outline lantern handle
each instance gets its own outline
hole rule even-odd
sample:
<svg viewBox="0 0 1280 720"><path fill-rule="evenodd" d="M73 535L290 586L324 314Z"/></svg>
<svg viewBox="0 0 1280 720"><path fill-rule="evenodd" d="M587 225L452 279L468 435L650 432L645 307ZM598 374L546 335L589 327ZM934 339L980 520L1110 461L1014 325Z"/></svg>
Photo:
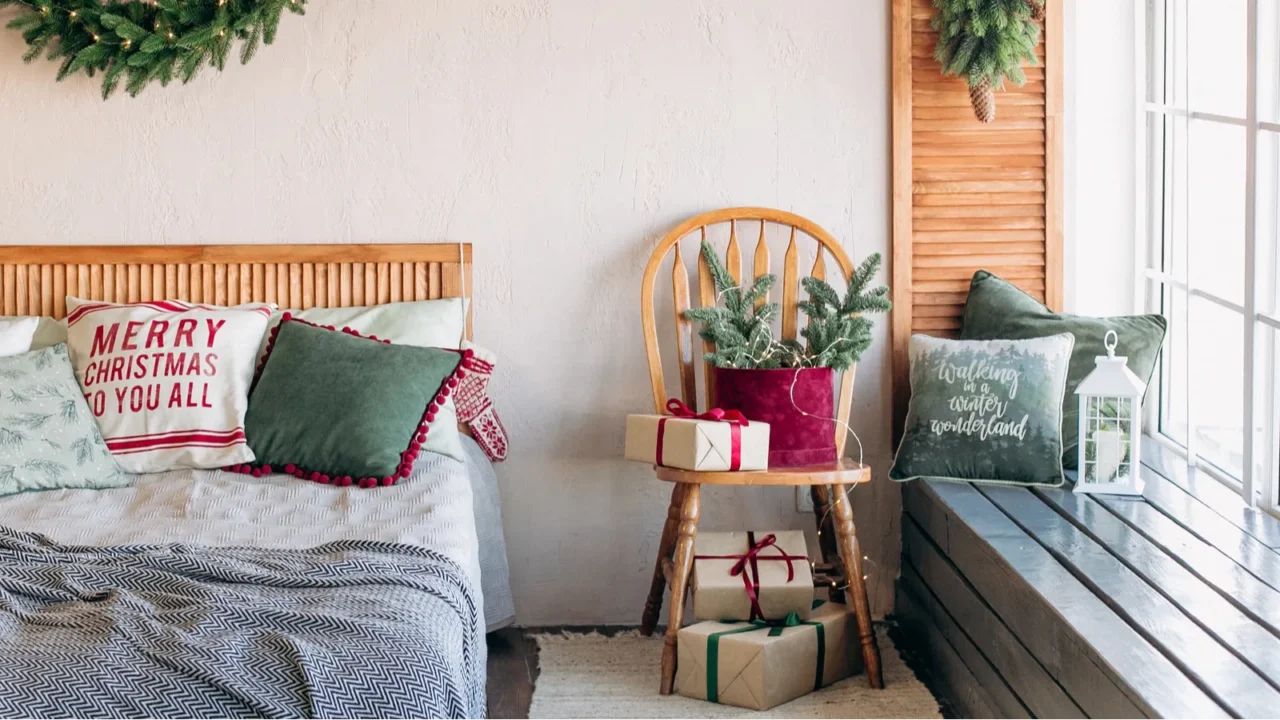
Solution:
<svg viewBox="0 0 1280 720"><path fill-rule="evenodd" d="M1104 345L1107 351L1108 358L1115 358L1115 352L1118 342L1118 334L1113 330L1109 330L1104 337Z"/></svg>

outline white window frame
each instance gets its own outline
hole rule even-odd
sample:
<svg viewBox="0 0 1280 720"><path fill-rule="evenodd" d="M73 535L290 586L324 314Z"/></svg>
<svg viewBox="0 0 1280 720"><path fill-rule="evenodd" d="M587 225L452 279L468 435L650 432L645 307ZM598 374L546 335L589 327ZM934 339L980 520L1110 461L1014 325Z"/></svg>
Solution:
<svg viewBox="0 0 1280 720"><path fill-rule="evenodd" d="M1246 83L1246 114L1244 118L1201 112L1168 104L1165 94L1148 94L1149 83L1166 83L1164 23L1152 20L1164 17L1168 0L1134 0L1137 104L1135 131L1137 194L1135 265L1139 273L1135 286L1135 307L1161 313L1173 288L1186 293L1188 322L1192 297L1203 299L1239 314L1244 322L1242 477L1235 477L1196 454L1196 410L1190 387L1172 389L1185 394L1188 425L1185 447L1160 431L1161 398L1168 388L1149 394L1145 420L1148 434L1187 459L1188 472L1204 472L1236 490L1248 506L1258 506L1280 517L1280 437L1280 383L1274 342L1261 342L1259 330L1266 326L1280 333L1280 317L1260 311L1258 297L1264 271L1256 261L1261 242L1277 243L1280 238L1258 238L1259 163L1258 146L1262 133L1272 133L1280 144L1280 123L1259 121L1259 3L1277 0L1247 0ZM1149 132L1149 121L1173 117L1244 127L1246 135L1244 305L1217 296L1191 282L1168 274L1163 267L1166 228L1174 210L1164 199L1171 185L1164 166L1171 132ZM1173 341L1186 343L1188 360L1192 357L1190 333L1184 329ZM1163 384L1169 361L1162 358L1156 378ZM1175 12L1167 18L1174 23L1187 21ZM1265 428L1261 442L1256 439L1258 426ZM1257 402L1259 388L1264 391L1262 403ZM1280 28L1276 29L1277 37L1271 42L1280 42ZM1148 97L1160 97L1160 103L1148 101ZM1280 256L1280 248L1275 248L1271 257ZM1163 199L1153 202L1157 190Z"/></svg>

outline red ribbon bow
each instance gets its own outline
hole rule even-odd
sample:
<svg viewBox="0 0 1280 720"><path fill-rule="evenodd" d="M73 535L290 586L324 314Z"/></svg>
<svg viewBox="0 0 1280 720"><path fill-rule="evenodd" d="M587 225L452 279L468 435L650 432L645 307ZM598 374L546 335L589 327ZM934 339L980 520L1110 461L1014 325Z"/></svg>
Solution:
<svg viewBox="0 0 1280 720"><path fill-rule="evenodd" d="M701 414L697 414L680 400L673 398L668 400L666 408L671 415L659 419L656 443L655 464L663 465L663 453L665 424L671 418L731 423L731 454L729 471L738 471L741 466L741 427L750 424L739 410L726 410L715 408Z"/></svg>
<svg viewBox="0 0 1280 720"><path fill-rule="evenodd" d="M701 414L697 414L680 400L672 397L666 404L666 409L672 416L683 419L695 419L719 422L728 422L740 426L745 426L749 423L739 410L724 410L720 408L713 408Z"/></svg>
<svg viewBox="0 0 1280 720"><path fill-rule="evenodd" d="M746 553L741 555L695 555L695 559L737 559L730 571L731 576L742 576L745 590L751 605L749 621L763 619L763 613L759 601L760 590L758 560L769 560L786 561L788 573L787 583L793 582L795 576L792 561L808 561L807 556L788 555L782 548L778 547L776 535L770 533L756 543L754 532L748 531L747 536L748 548ZM775 556L761 556L762 551L772 547L781 554Z"/></svg>

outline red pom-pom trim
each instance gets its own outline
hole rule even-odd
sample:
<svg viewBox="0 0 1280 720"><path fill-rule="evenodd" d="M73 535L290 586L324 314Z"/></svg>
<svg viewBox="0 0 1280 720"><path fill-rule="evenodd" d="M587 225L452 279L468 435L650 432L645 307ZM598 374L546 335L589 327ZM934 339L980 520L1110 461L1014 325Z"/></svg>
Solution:
<svg viewBox="0 0 1280 720"><path fill-rule="evenodd" d="M461 358L454 371L443 380L435 395L424 411L423 418L410 437L407 449L400 454L401 461L394 474L380 478L376 477L354 478L350 476L332 476L319 471L300 467L291 463L285 465L284 472L300 479L308 479L314 482L342 487L357 485L362 488L371 488L379 486L391 486L411 474L413 465L426 442L430 424L434 421L450 393L450 388L457 387L461 378L465 377L464 364L474 357L473 350L457 351ZM255 371L254 387L269 362L276 339L282 326L287 322L296 322L333 332L339 332L332 326L324 326L294 317L286 311L270 334L264 355ZM257 477L273 472L270 465L254 466L246 464L225 468L230 471L251 474ZM349 327L343 327L340 332L387 345L393 344L390 340L364 335Z"/></svg>

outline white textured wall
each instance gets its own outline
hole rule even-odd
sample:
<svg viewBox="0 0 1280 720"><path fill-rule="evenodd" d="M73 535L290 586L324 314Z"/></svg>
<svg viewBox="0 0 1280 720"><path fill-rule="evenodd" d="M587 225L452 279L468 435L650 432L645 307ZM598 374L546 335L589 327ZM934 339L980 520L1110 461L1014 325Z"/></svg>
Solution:
<svg viewBox="0 0 1280 720"><path fill-rule="evenodd" d="M253 62L192 84L101 102L96 81L79 78L55 85L52 64L22 65L20 37L0 32L0 243L232 243L466 241L476 244L477 338L502 356L496 399L513 438L512 459L499 468L519 620L525 624L638 622L668 491L644 467L622 462L623 414L651 406L637 311L641 268L662 232L694 212L735 204L763 204L796 211L826 226L858 256L887 249L888 232L888 3L884 0L435 0L316 0L306 18L285 17L279 40ZM889 455L887 325L880 321L876 346L859 369L854 416L878 480L854 495L862 539L872 556L873 604L887 611L898 552L898 487L883 478ZM788 490L706 493L705 528L805 526Z"/></svg>

